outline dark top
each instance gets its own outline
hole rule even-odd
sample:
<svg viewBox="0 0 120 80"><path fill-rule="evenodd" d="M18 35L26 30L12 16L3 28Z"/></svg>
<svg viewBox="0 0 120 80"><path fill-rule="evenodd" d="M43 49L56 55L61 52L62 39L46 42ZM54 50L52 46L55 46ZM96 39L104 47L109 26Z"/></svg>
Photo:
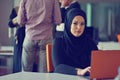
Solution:
<svg viewBox="0 0 120 80"><path fill-rule="evenodd" d="M85 33L85 30L82 35L78 37L73 36L70 31L72 21L74 17L79 15L83 17L85 20L85 28L86 26L86 16L85 12L79 9L71 9L67 14L65 21L65 29L62 37L58 37L54 38L53 42L52 53L52 57L53 63L55 70L55 72L60 73L73 75L77 75L77 72L75 68L79 68L83 69L89 66L90 66L91 58L91 51L94 50L98 50L97 45L91 40L93 39L88 38Z"/></svg>
<svg viewBox="0 0 120 80"><path fill-rule="evenodd" d="M55 72L62 73L66 74L77 75L77 73L75 69L76 68L82 68L82 69L86 67L90 66L91 58L91 51L93 50L97 50L97 46L96 45L92 40L88 38L88 39L85 40L87 41L83 41L83 44L86 43L88 43L84 45L79 44L80 45L81 45L81 48L78 49L81 49L82 47L84 53L76 52L75 50L74 55L72 53L70 56L68 52L67 54L66 44L65 46L65 42L62 38L58 38L58 37L54 39L53 42L53 56L52 54L53 58L53 64L55 68Z"/></svg>

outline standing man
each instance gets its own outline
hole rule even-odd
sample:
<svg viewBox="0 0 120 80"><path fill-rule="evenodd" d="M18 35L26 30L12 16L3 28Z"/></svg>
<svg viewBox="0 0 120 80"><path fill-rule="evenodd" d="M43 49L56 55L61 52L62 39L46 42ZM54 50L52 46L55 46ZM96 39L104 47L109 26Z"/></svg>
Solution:
<svg viewBox="0 0 120 80"><path fill-rule="evenodd" d="M25 25L26 27L26 36L23 45L23 53L22 58L23 70L26 71L32 71L33 63L36 62L36 59L39 64L38 69L39 72L46 72L46 55L45 47L47 43L51 42L52 38L52 28L53 26L61 23L61 17L59 5L58 0L21 0L20 7L18 14L18 24L21 25ZM39 58L37 58L35 57L39 56Z"/></svg>

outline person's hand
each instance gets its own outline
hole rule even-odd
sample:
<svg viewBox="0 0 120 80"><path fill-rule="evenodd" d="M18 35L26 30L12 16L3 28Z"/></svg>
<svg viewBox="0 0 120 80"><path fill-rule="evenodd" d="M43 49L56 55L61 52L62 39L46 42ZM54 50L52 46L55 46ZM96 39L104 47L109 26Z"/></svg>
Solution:
<svg viewBox="0 0 120 80"><path fill-rule="evenodd" d="M12 20L13 24L15 24L16 26L17 22L17 17L16 17Z"/></svg>
<svg viewBox="0 0 120 80"><path fill-rule="evenodd" d="M77 68L77 75L82 76L86 74L84 73L90 72L91 67L87 67L83 69L81 69Z"/></svg>

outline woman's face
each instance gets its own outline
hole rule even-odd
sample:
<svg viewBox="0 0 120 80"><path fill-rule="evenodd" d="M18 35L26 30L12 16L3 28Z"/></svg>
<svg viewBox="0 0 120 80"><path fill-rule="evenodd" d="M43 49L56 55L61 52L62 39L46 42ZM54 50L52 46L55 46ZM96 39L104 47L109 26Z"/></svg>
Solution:
<svg viewBox="0 0 120 80"><path fill-rule="evenodd" d="M85 27L85 21L83 17L81 16L75 16L73 19L71 26L71 33L76 37L78 37L82 35L84 31Z"/></svg>

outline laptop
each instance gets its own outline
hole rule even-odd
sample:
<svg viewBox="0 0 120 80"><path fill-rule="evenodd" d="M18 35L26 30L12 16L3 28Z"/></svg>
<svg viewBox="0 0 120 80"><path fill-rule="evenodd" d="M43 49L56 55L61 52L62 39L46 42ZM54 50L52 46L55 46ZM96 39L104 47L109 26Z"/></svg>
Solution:
<svg viewBox="0 0 120 80"><path fill-rule="evenodd" d="M120 66L120 50L100 50L96 51L92 51L91 64L91 69L90 78L92 79L96 78L99 79L107 79L105 78L109 79L107 78L111 79L115 78L118 74L118 69Z"/></svg>

